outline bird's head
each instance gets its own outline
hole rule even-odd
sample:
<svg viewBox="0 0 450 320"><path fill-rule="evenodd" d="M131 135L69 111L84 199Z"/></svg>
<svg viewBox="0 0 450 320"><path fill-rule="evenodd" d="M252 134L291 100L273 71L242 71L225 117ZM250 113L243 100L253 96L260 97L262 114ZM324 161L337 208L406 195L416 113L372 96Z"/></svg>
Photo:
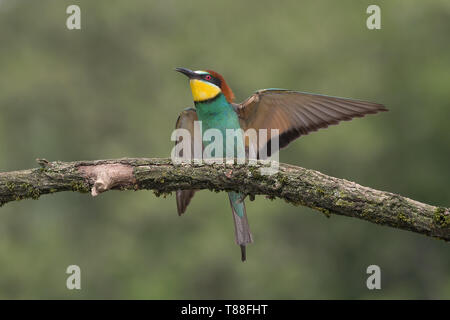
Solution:
<svg viewBox="0 0 450 320"><path fill-rule="evenodd" d="M194 102L205 102L214 99L222 93L230 104L234 99L234 94L221 75L211 70L200 71L194 71L184 68L176 68L175 70L186 75L189 79Z"/></svg>

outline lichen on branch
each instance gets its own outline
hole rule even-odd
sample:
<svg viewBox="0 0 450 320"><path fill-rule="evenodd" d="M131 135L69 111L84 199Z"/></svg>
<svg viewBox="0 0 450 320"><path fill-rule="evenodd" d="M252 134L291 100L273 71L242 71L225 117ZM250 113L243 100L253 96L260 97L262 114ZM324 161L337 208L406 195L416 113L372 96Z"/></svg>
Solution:
<svg viewBox="0 0 450 320"><path fill-rule="evenodd" d="M73 191L90 194L94 196L109 190L154 190L156 195L167 194L180 189L207 189L217 191L236 191L248 195L250 199L254 199L255 195L264 195L270 198L280 198L292 204L310 207L327 215L335 214L358 218L378 224L414 232L450 241L450 209L426 204L395 194L362 186L350 181L325 175L317 171L280 163L278 172L272 175L262 175L260 169L268 164L260 163L255 165L231 164L184 164L174 165L170 159L148 158L123 158L123 159L66 162L51 162L38 158L39 168L0 173L0 207L8 202L30 198L37 199L42 195L65 191Z"/></svg>

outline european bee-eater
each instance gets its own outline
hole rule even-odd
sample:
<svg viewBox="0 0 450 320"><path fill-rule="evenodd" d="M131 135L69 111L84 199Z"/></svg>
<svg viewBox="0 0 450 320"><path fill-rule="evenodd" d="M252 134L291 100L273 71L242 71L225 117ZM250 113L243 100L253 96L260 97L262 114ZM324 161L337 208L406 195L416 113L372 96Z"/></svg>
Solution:
<svg viewBox="0 0 450 320"><path fill-rule="evenodd" d="M344 120L350 120L355 117L362 117L367 114L371 114L387 110L383 105L375 103L358 100L307 93L283 89L267 89L259 90L240 104L233 103L234 94L221 75L211 70L199 71L194 71L184 68L176 68L176 71L180 72L187 76L189 80L195 107L186 109L180 114L176 123L176 128L183 128L190 131L192 141L194 137L194 121L202 121L202 136L207 129L214 128L220 130L224 137L227 129L239 129L246 130L252 128L256 130L263 129L278 129L279 148L285 147L291 142L301 136ZM228 192L230 202L235 225L235 236L236 242L241 248L241 258L244 262L246 258L245 246L253 241L249 226L242 194L234 192ZM196 190L178 190L176 194L177 207L179 216L184 213ZM238 143L243 145L248 143L241 138ZM224 151L227 147L225 139L223 139ZM246 150L249 145L245 145Z"/></svg>

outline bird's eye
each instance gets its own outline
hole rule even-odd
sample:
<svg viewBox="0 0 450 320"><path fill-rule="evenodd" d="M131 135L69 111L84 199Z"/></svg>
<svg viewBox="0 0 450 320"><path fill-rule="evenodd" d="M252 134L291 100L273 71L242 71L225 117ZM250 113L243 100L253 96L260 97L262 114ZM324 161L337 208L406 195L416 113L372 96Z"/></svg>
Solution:
<svg viewBox="0 0 450 320"><path fill-rule="evenodd" d="M205 78L205 80L209 80L207 81L211 80L211 76L210 75L206 75Z"/></svg>

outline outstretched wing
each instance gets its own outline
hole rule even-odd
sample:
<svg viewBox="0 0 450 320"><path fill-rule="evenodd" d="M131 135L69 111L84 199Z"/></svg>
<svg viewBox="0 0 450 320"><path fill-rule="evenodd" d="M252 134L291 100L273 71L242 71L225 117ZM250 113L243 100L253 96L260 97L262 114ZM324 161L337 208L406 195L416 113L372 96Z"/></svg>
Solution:
<svg viewBox="0 0 450 320"><path fill-rule="evenodd" d="M193 155L194 143L194 121L198 121L198 117L196 112L194 108L189 108L182 111L179 116L176 122L176 129L181 128L188 130L190 132L191 140L191 155ZM178 214L181 215L185 213L186 209L190 202L196 191L197 190L176 190L176 198ZM176 140L176 145L182 141L182 137L181 136L177 142Z"/></svg>
<svg viewBox="0 0 450 320"><path fill-rule="evenodd" d="M270 133L270 129L279 129L279 147L282 148L287 146L291 142L301 136L317 130L343 121L350 120L355 117L362 117L368 114L373 114L382 111L388 110L381 104L358 100L307 93L281 89L265 89L258 91L240 104L234 105L236 111L239 116L242 130L246 130L250 128L258 129L268 129L268 142L266 146L268 155L270 155Z"/></svg>

